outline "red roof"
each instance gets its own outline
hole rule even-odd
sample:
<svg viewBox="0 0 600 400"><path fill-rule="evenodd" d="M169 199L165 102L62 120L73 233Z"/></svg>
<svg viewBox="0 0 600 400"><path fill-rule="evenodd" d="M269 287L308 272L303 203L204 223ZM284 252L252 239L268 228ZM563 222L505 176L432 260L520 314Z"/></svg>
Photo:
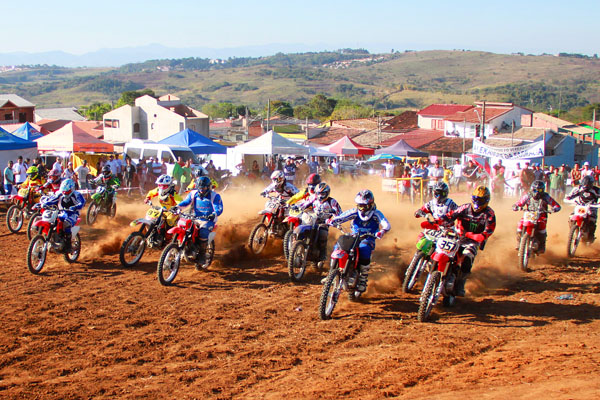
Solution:
<svg viewBox="0 0 600 400"><path fill-rule="evenodd" d="M418 128L418 121L417 112L413 111L406 111L386 121L387 126L381 130L384 131L390 131L402 129L407 129Z"/></svg>
<svg viewBox="0 0 600 400"><path fill-rule="evenodd" d="M309 141L311 145L318 146L328 145L346 136L353 138L365 132L364 130L343 128L330 127L318 135L310 139Z"/></svg>
<svg viewBox="0 0 600 400"><path fill-rule="evenodd" d="M355 142L347 136L342 137L342 138L328 146L325 146L324 149L331 152L342 155L352 155L359 154L363 155L365 154L370 155L374 154L374 149L362 146Z"/></svg>
<svg viewBox="0 0 600 400"><path fill-rule="evenodd" d="M443 117L451 115L461 111L465 111L474 107L470 105L448 104L433 104L418 112L417 115L428 116L436 116Z"/></svg>
<svg viewBox="0 0 600 400"><path fill-rule="evenodd" d="M473 108L462 112L458 112L445 118L448 121L459 122L480 123L483 112L483 108ZM485 123L488 123L498 117L512 110L515 107L485 107Z"/></svg>
<svg viewBox="0 0 600 400"><path fill-rule="evenodd" d="M43 119L41 120L36 122L39 126L49 131L49 132L53 132L61 128L70 122L72 121L67 120L63 120L47 119Z"/></svg>
<svg viewBox="0 0 600 400"><path fill-rule="evenodd" d="M423 146L436 140L444 136L443 131L424 129L413 129L395 136L380 143L381 147L386 147L392 145L402 139L406 142L411 146L418 149Z"/></svg>

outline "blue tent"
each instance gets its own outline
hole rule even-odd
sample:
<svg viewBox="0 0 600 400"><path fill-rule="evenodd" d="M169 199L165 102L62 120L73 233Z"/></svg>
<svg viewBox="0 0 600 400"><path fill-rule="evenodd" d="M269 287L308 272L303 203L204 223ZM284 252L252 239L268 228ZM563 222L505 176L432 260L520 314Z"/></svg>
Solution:
<svg viewBox="0 0 600 400"><path fill-rule="evenodd" d="M157 143L186 147L190 148L194 154L227 154L227 148L196 132L189 129L185 129L166 138Z"/></svg>
<svg viewBox="0 0 600 400"><path fill-rule="evenodd" d="M16 130L12 132L13 135L25 140L30 141L37 139L43 136L39 131L28 122L25 122L21 127Z"/></svg>
<svg viewBox="0 0 600 400"><path fill-rule="evenodd" d="M0 128L0 165L4 168L7 164L9 160L16 161L19 155L25 159L28 158L33 159L38 156L38 150L36 142L24 140L13 135Z"/></svg>

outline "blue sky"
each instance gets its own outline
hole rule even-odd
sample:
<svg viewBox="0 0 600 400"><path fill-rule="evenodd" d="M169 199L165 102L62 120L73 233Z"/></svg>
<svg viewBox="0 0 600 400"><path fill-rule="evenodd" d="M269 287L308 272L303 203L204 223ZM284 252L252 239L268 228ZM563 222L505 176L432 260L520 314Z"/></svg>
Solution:
<svg viewBox="0 0 600 400"><path fill-rule="evenodd" d="M228 0L214 1L190 0L105 0L97 2L66 0L51 1L30 0L25 3L11 2L3 5L2 29L5 34L0 53L21 51L36 52L59 50L80 54L104 48L119 48L156 43L176 48L194 47L223 48L281 43L311 45L316 50L362 47L374 52L396 50L459 49L482 50L502 53L521 52L538 54L545 53L568 52L589 54L600 53L597 40L600 36L600 0L557 1L553 0L455 1L327 0L281 1L265 0L256 2Z"/></svg>

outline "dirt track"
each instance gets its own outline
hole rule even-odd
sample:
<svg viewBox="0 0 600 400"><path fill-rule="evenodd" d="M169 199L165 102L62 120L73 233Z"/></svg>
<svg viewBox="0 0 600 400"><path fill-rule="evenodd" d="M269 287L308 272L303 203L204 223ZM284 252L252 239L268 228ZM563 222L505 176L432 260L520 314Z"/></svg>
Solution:
<svg viewBox="0 0 600 400"><path fill-rule="evenodd" d="M20 399L139 398L374 398L390 397L435 399L476 398L591 398L599 396L600 285L598 244L573 260L564 260L567 211L550 221L549 255L534 261L532 273L519 274L512 245L517 215L499 214L499 229L477 261L473 277L467 287L471 294L451 309L435 308L433 323L417 323L418 295L402 295L398 278L412 253L418 224L411 216L413 207L398 208L393 201L377 203L392 221L394 231L378 247L367 294L359 305L343 300L334 311L333 321L319 321L316 307L321 288L319 276L311 270L304 284L291 284L277 246L269 250L268 257L249 257L241 248L261 200L246 200L244 210L234 210L231 198L225 197L226 213L216 240L219 250L216 263L206 272L196 272L190 264L182 267L173 287L160 287L155 276L158 253L147 253L138 266L125 270L118 261L118 246L126 235L128 219L141 212L141 207L120 208L118 220L99 229L82 228L84 253L81 262L70 266L52 254L39 277L28 273L25 262L26 234L9 235L0 213L0 301L3 307L0 328L0 398ZM557 300L558 295L572 293L574 300ZM341 200L346 209L351 195Z"/></svg>

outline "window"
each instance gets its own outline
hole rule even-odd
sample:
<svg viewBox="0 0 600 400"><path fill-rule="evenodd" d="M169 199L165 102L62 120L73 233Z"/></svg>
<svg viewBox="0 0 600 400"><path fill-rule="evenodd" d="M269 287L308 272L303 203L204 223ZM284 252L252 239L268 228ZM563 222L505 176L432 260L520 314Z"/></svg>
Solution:
<svg viewBox="0 0 600 400"><path fill-rule="evenodd" d="M184 124L185 123L181 122L179 124L179 129L180 131L184 130Z"/></svg>
<svg viewBox="0 0 600 400"><path fill-rule="evenodd" d="M141 149L139 148L134 148L130 147L129 149L128 147L126 154L132 159L139 159L141 155Z"/></svg>
<svg viewBox="0 0 600 400"><path fill-rule="evenodd" d="M192 124L190 129L194 131L196 131L196 127L195 124Z"/></svg>
<svg viewBox="0 0 600 400"><path fill-rule="evenodd" d="M12 120L12 114L8 113L4 115L4 120Z"/></svg>
<svg viewBox="0 0 600 400"><path fill-rule="evenodd" d="M139 133L140 131L140 124L138 123L134 123L133 128L133 132L135 133Z"/></svg>
<svg viewBox="0 0 600 400"><path fill-rule="evenodd" d="M113 128L118 128L120 127L119 120L113 120Z"/></svg>
<svg viewBox="0 0 600 400"><path fill-rule="evenodd" d="M150 157L154 157L152 158L157 159L158 150L154 149L144 149L143 152L143 156L146 160L147 159Z"/></svg>
<svg viewBox="0 0 600 400"><path fill-rule="evenodd" d="M161 160L165 162L170 164L175 162L175 161L170 153L166 151L162 151L161 154Z"/></svg>
<svg viewBox="0 0 600 400"><path fill-rule="evenodd" d="M22 123L27 122L26 117L26 113L19 113L19 122Z"/></svg>
<svg viewBox="0 0 600 400"><path fill-rule="evenodd" d="M236 135L236 141L243 141L244 139L244 135Z"/></svg>
<svg viewBox="0 0 600 400"><path fill-rule="evenodd" d="M150 128L152 130L154 130L154 123L151 123Z"/></svg>

